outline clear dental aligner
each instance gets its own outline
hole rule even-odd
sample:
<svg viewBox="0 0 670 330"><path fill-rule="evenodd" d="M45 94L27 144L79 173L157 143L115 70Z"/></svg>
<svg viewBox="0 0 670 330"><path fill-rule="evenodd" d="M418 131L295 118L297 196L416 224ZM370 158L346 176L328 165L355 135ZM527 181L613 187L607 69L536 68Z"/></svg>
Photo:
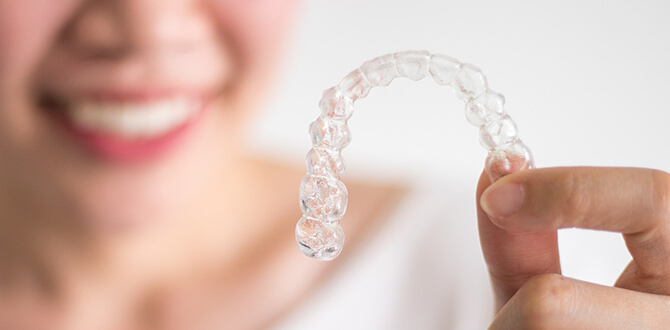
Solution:
<svg viewBox="0 0 670 330"><path fill-rule="evenodd" d="M487 80L479 68L444 55L431 54L426 51L405 51L378 57L366 62L359 68L350 73L336 86L325 90L320 102L321 114L310 126L309 130L313 146L306 158L308 172L300 184L300 205L303 215L296 225L296 237L299 248L306 256L321 260L331 260L338 256L343 246L344 234L339 223L347 209L348 195L346 187L339 179L345 167L340 151L352 141L347 123L353 113L353 105L356 100L366 97L373 87L388 86L396 77L404 77L417 81L430 75L438 84L452 87L457 97L465 103L465 116L468 122L479 129L479 142L488 152L485 164L485 170L492 182L510 173L534 167L533 157L529 149L519 138L516 124L504 110L504 97L488 88Z"/></svg>

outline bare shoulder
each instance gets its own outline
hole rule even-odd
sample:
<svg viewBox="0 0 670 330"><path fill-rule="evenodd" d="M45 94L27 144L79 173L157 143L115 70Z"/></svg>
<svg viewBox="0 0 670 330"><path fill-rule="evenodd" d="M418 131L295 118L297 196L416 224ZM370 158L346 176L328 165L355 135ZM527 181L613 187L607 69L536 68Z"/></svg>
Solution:
<svg viewBox="0 0 670 330"><path fill-rule="evenodd" d="M355 180L350 182L346 182L349 194L349 207L346 216L366 219L373 221L378 218L388 215L407 192L410 188L399 183L368 182L360 180Z"/></svg>
<svg viewBox="0 0 670 330"><path fill-rule="evenodd" d="M354 250L360 239L358 238L367 236L370 232L375 232L377 228L383 226L397 208L400 202L410 190L408 186L399 183L367 181L363 180L348 180L344 179L345 183L348 189L349 195L349 200L347 212L342 222L342 226L346 234L348 247L347 250Z"/></svg>
<svg viewBox="0 0 670 330"><path fill-rule="evenodd" d="M364 215L367 217L382 213L389 206L393 206L409 189L407 185L399 183L366 180L359 178L345 178L343 180L349 193L349 207L347 213L347 218L354 215ZM260 181L264 183L265 187L270 186L280 187L287 191L292 190L297 191L301 180L306 173L305 167L295 164L286 164L280 162L256 159L248 163L248 167L254 167L255 169L249 172L264 176ZM294 197L297 204L297 193Z"/></svg>

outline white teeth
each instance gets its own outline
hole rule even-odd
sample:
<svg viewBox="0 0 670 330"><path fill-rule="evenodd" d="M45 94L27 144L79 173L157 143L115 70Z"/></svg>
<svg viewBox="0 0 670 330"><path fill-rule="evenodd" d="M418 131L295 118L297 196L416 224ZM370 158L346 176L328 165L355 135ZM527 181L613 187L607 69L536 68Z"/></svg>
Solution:
<svg viewBox="0 0 670 330"><path fill-rule="evenodd" d="M148 102L126 103L100 102L87 101L74 103L67 112L73 123L84 130L114 135L125 138L145 139L155 137L165 133L187 122L200 108L201 103L197 100L183 96L169 98Z"/></svg>

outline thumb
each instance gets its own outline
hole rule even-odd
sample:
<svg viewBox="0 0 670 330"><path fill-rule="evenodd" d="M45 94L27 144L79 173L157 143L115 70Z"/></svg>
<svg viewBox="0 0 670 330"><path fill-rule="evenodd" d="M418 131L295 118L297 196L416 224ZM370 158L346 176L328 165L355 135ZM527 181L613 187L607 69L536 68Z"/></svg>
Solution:
<svg viewBox="0 0 670 330"><path fill-rule="evenodd" d="M497 311L501 309L505 304L519 289L522 285L532 277L539 274L548 273L561 274L557 240L557 231L541 232L525 232L499 228L494 224L489 216L481 207L481 199L485 191L488 204L500 207L510 207L510 201L514 202L513 193L524 195L520 182L515 182L515 173L510 174L491 184L488 175L481 173L477 188L477 212L480 241L485 260L488 268L496 300ZM517 203L522 203L523 196L518 196Z"/></svg>

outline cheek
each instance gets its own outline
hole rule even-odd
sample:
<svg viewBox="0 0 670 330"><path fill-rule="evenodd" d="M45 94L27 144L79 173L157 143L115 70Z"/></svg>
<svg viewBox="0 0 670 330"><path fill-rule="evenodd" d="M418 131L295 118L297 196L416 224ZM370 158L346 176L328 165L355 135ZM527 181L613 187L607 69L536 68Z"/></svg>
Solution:
<svg viewBox="0 0 670 330"><path fill-rule="evenodd" d="M17 77L20 73L25 74L38 62L41 55L49 48L54 36L76 7L80 0L24 0L20 1L0 1L0 78L4 81L9 77L17 79L27 77Z"/></svg>
<svg viewBox="0 0 670 330"><path fill-rule="evenodd" d="M66 21L71 12L75 9L79 0L24 0L22 1L0 1L0 130L4 140L24 140L30 137L37 128L34 111L30 111L30 76L45 53L50 47L55 34Z"/></svg>
<svg viewBox="0 0 670 330"><path fill-rule="evenodd" d="M277 52L283 43L289 26L294 16L296 0L254 0L248 1L226 0L210 1L210 6L224 34L238 51L242 61L251 63L255 65L263 65L274 60L277 56Z"/></svg>
<svg viewBox="0 0 670 330"><path fill-rule="evenodd" d="M264 99L265 92L276 70L285 40L296 10L297 0L252 0L248 1L228 0L211 0L208 4L211 12L214 16L220 30L220 35L224 37L234 53L236 61L237 82L235 92L237 103L235 107L240 110L235 112L236 122L249 123L249 117Z"/></svg>

